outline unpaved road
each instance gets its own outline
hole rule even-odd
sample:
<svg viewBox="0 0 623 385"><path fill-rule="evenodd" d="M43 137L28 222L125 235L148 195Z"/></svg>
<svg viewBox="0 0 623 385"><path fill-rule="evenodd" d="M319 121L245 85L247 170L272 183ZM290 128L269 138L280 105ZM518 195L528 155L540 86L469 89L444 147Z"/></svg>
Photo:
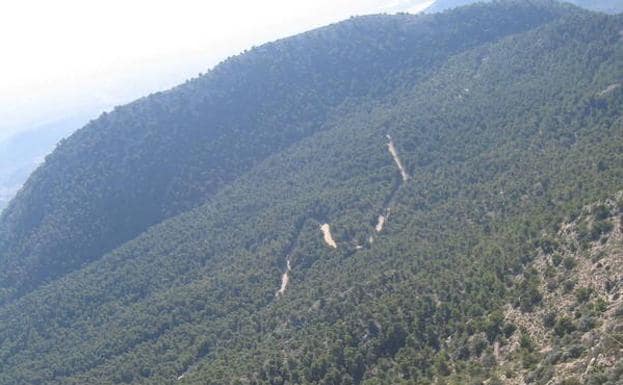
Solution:
<svg viewBox="0 0 623 385"><path fill-rule="evenodd" d="M280 289L275 293L275 296L278 297L284 294L286 290L287 286L289 282L289 273L291 270L291 266L289 258L287 261L287 267L285 272L283 273L282 278Z"/></svg>
<svg viewBox="0 0 623 385"><path fill-rule="evenodd" d="M378 233L381 232L384 226L386 219L387 218L383 215L380 215L379 214L377 223L375 227L375 231Z"/></svg>
<svg viewBox="0 0 623 385"><path fill-rule="evenodd" d="M388 149L394 160L401 174L404 183L405 182L409 179L409 176L405 169L405 168L398 154L393 141L390 135L386 135L386 136L389 141L387 145Z"/></svg>
<svg viewBox="0 0 623 385"><path fill-rule="evenodd" d="M391 207L387 206L384 211L384 214L380 214L378 217L377 223L375 227L375 232L380 233L389 219L391 211ZM388 204L391 204L391 198ZM395 193L392 193L392 199L394 194Z"/></svg>
<svg viewBox="0 0 623 385"><path fill-rule="evenodd" d="M322 225L321 224L320 230L322 231L324 240L327 245L333 248L337 248L337 245L332 236L330 229L330 225L326 223Z"/></svg>

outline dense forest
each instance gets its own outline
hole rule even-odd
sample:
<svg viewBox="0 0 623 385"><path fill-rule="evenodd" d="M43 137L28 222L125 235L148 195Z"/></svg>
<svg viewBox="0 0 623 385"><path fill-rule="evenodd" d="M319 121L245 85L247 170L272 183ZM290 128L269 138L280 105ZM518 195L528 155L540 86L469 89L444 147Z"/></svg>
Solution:
<svg viewBox="0 0 623 385"><path fill-rule="evenodd" d="M547 0L505 1L471 6L437 14L360 17L266 45L257 47L170 91L152 95L99 117L55 148L0 217L0 384L345 384L620 384L623 379L623 271L623 182L623 16L599 14Z"/></svg>

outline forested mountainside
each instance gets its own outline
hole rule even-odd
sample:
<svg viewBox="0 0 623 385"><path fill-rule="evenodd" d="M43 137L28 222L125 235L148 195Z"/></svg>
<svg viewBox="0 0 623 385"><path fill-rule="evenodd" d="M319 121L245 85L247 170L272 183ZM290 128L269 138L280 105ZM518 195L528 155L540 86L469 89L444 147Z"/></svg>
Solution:
<svg viewBox="0 0 623 385"><path fill-rule="evenodd" d="M376 77L380 91L373 86L366 95L327 107L319 124L255 157L232 177L203 195L204 202L154 225L99 258L94 255L63 267L61 254L47 261L58 277L41 286L35 277L27 289L7 280L5 302L0 309L0 384L431 384L617 384L623 382L620 347L623 337L620 272L623 158L623 17L595 14L543 1L493 3L426 17L384 16L355 19L314 33L350 27L401 45L401 35L382 35L390 26L410 20L403 28L417 28L412 41L460 47L432 60L416 49L396 50L417 58L387 72L371 60L380 51L372 51L364 79L350 78L354 89ZM88 148L90 134L110 141L110 148L129 146L145 159L155 159L166 150L152 143L167 137L169 147L180 141L179 156L167 158L175 168L195 142L212 151L210 142L174 136L202 132L165 130L139 140L130 135L140 122L123 133L93 123L61 145L32 178L3 217L3 272L8 277L28 276L45 254L35 255L12 229L21 219L54 242L54 227L25 220L28 204L47 197L34 188L56 167L84 176L57 198L68 213L102 224L82 211L78 197L108 199L107 186L86 183L110 171L96 150L81 163L53 161L70 148ZM489 38L460 44L462 24L483 28L471 18L495 14L524 27L497 30L487 24ZM349 35L333 34L317 46L319 53L353 41ZM283 126L265 127L266 135L304 125L308 118L302 115ZM309 79L323 67L316 63L300 71ZM162 218L184 208L173 201ZM155 98L168 98L201 78ZM263 137L249 137L253 146L267 145ZM314 34L292 39L291 50ZM118 158L119 166L132 170L128 159ZM136 198L152 199L140 187ZM37 252L35 236L27 238ZM455 31L445 35L435 28Z"/></svg>
<svg viewBox="0 0 623 385"><path fill-rule="evenodd" d="M619 0L566 0L566 2L589 10L614 14L617 13L623 12L623 2ZM426 9L426 12L430 13L439 12L475 3L480 3L493 0L436 0L431 6Z"/></svg>
<svg viewBox="0 0 623 385"><path fill-rule="evenodd" d="M100 117L62 143L31 177L0 219L0 253L3 267L0 272L0 302L14 298L79 267L137 235L153 224L205 202L270 155L321 130L337 106L347 102L354 104L380 98L400 87L413 87L452 55L487 42L540 25L572 11L552 4L541 7L519 1L488 8L473 8L442 16L373 16L354 19L260 47L226 61L205 75L167 92L149 96Z"/></svg>

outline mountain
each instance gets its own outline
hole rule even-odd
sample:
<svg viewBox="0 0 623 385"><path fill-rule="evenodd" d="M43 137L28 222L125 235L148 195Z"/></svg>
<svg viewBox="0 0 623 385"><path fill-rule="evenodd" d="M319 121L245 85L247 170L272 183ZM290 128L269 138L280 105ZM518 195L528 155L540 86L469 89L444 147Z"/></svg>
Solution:
<svg viewBox="0 0 623 385"><path fill-rule="evenodd" d="M100 257L160 221L202 204L272 154L322 130L339 106L346 103L357 104L384 97L399 87L412 87L452 55L483 43L550 21L564 12L560 7L539 8L529 4L499 5L483 13L479 8L463 10L445 17L403 15L392 17L375 16L356 19L263 46L226 61L207 74L167 92L155 94L101 116L60 144L28 181L0 218L0 253L4 267L0 273L0 301L16 297ZM439 50L439 41L450 42ZM483 30L478 25L490 25L491 29Z"/></svg>
<svg viewBox="0 0 623 385"><path fill-rule="evenodd" d="M623 12L623 3L619 0L567 0L567 2L586 9L601 12L614 14ZM488 0L436 0L431 6L426 9L426 12L430 13L439 12L471 4L482 2Z"/></svg>
<svg viewBox="0 0 623 385"><path fill-rule="evenodd" d="M254 49L169 92L150 96L99 118L63 142L30 179L0 218L0 247L3 299L0 311L0 384L431 384L618 384L622 379L620 344L623 327L620 278L623 157L623 17L593 13L547 1L509 1L463 8L439 14L360 17Z"/></svg>

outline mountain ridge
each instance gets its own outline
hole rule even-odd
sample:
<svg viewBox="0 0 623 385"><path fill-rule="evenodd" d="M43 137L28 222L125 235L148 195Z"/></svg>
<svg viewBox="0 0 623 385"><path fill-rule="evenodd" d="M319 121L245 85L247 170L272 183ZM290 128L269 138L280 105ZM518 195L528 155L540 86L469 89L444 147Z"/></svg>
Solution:
<svg viewBox="0 0 623 385"><path fill-rule="evenodd" d="M614 14L623 12L623 5L617 0L567 0L566 3L575 5L576 6L593 11ZM493 0L436 0L433 4L425 9L425 12L430 13L441 12L459 7L467 6L471 4L487 2Z"/></svg>

